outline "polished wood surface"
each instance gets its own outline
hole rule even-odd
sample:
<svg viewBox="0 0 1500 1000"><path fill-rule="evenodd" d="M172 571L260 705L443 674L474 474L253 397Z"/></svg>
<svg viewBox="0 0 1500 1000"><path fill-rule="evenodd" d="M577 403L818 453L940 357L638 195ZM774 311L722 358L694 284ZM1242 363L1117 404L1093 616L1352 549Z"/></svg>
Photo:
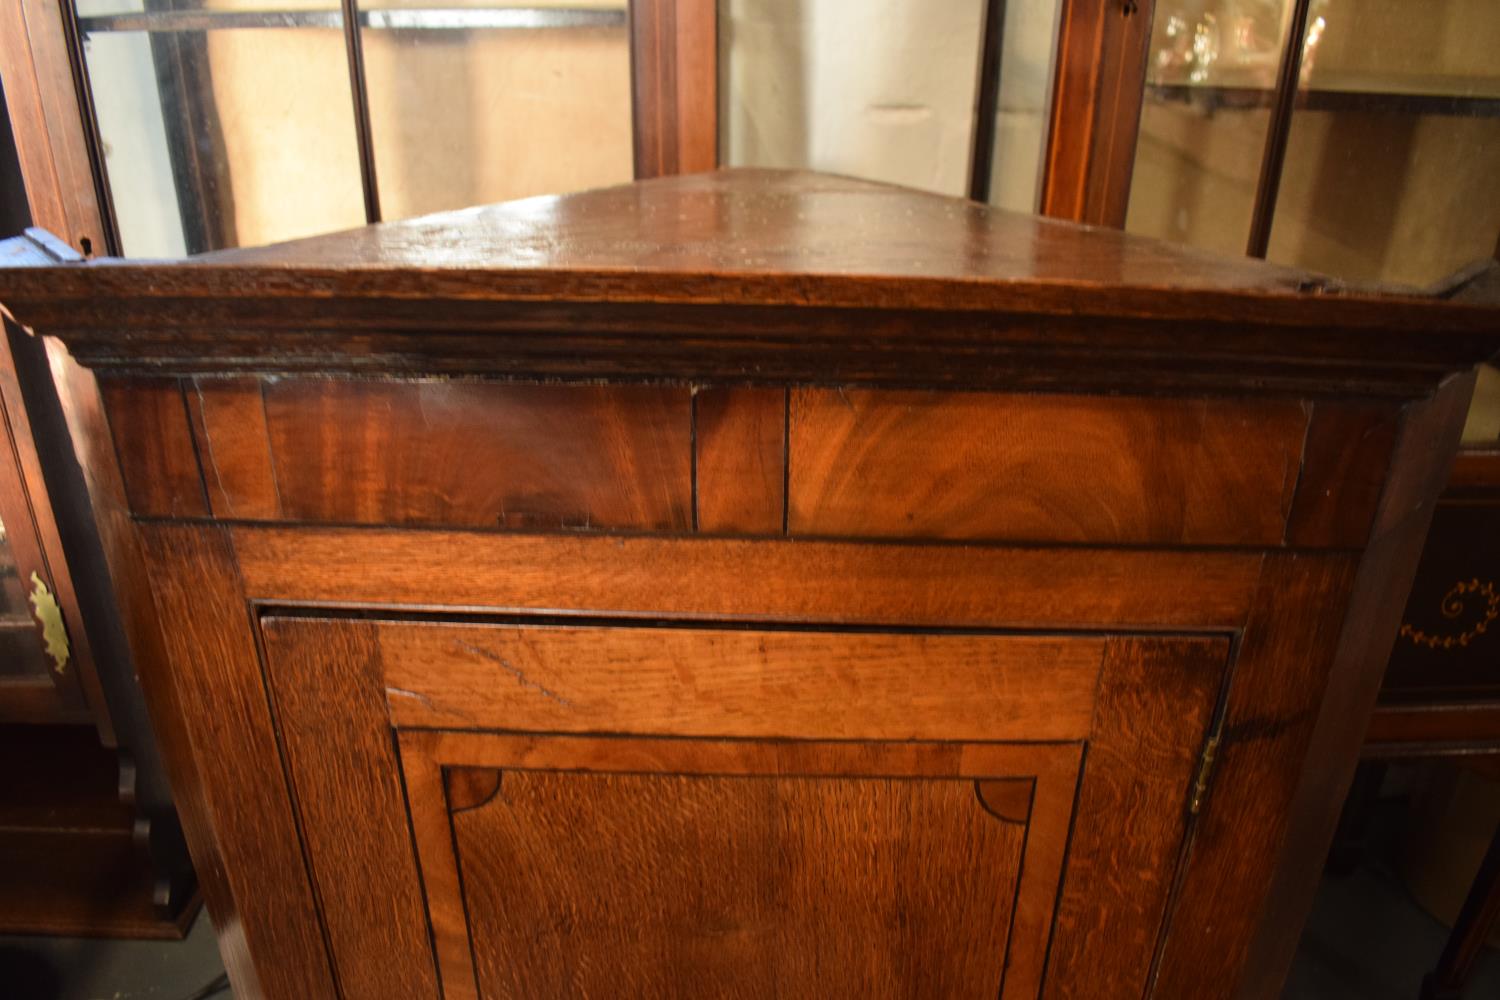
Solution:
<svg viewBox="0 0 1500 1000"><path fill-rule="evenodd" d="M506 386L478 383L389 384L365 382L288 380L263 385L269 461L258 470L272 472L272 482L253 484L256 492L274 491L281 514L288 519L338 523L421 524L538 528L684 530L691 528L690 394L683 388ZM208 441L209 461L233 448Z"/></svg>
<svg viewBox="0 0 1500 1000"><path fill-rule="evenodd" d="M1135 156L1155 0L1121 0L1101 3L1094 0L1064 0L1058 15L1059 32L1040 209L1047 216L1124 229Z"/></svg>
<svg viewBox="0 0 1500 1000"><path fill-rule="evenodd" d="M784 531L786 519L786 498L788 391L779 388L707 387L695 392L693 432L695 444L694 461L695 528L703 533L768 535Z"/></svg>
<svg viewBox="0 0 1500 1000"><path fill-rule="evenodd" d="M116 380L101 380L100 389L107 408L112 436L131 511L169 517L203 517L209 515L208 499L189 420L189 410L182 383L175 379L157 379L137 391Z"/></svg>
<svg viewBox="0 0 1500 1000"><path fill-rule="evenodd" d="M585 613L610 610L645 619L655 614L709 620L1029 628L1109 626L1234 629L1256 592L1263 556L1253 552L1188 552L1074 547L938 546L791 541L705 540L456 532L406 533L382 530L239 527L231 528L244 588L252 599L268 603L321 604L416 609L439 607L489 612ZM346 559L351 550L362 553L358 563ZM753 581L776 581L775 586L754 586Z"/></svg>
<svg viewBox="0 0 1500 1000"><path fill-rule="evenodd" d="M1347 294L1314 275L867 182L792 172L731 170L428 217L283 245L205 255L190 266L123 262L0 272L0 297L22 321L66 337L75 356L92 367L220 373L249 370L656 379L1026 388L1095 386L1116 391L1352 392L1411 398L1423 395L1437 377L1487 357L1493 326L1488 311L1474 306Z"/></svg>
<svg viewBox="0 0 1500 1000"><path fill-rule="evenodd" d="M816 729L831 738L886 739L1066 740L1083 738L1089 730L1102 656L1102 640L954 635L910 635L553 626L406 628L382 625L377 636L390 718L396 726L725 736L730 737L791 737ZM827 720L828 704L840 705L842 718Z"/></svg>
<svg viewBox="0 0 1500 1000"><path fill-rule="evenodd" d="M1189 849L1193 804L1202 752L1215 731L1215 711L1229 661L1229 645L1223 638L1161 638L1111 639L1107 645L1073 835L1068 847L1068 872L1065 889L1056 906L1056 928L1048 965L1047 996L1138 995L1131 987L1150 980L1163 943L1162 933L1173 896L1179 855ZM1106 950L1112 957L1107 984L1099 974L1098 956Z"/></svg>
<svg viewBox="0 0 1500 1000"><path fill-rule="evenodd" d="M1500 348L1491 311L1343 294L1312 277L860 182L772 172L722 172L433 218L178 265L105 265L0 273L0 299L105 372L118 458L172 660L152 681L188 806L189 831L238 991L250 997L547 995L587 992L964 995L1222 1000L1276 995L1289 962L1458 429L1470 364Z"/></svg>
<svg viewBox="0 0 1500 1000"><path fill-rule="evenodd" d="M1271 877L1265 904L1269 912L1308 914L1336 827L1342 799L1351 784L1367 722L1375 706L1380 684L1380 670L1396 639L1401 614L1448 467L1452 462L1472 393L1475 373L1467 371L1450 376L1431 398L1408 408L1398 435L1388 478L1372 531L1347 597L1347 618L1354 626L1340 630L1322 697L1309 693L1317 706L1305 763L1298 777L1286 827L1288 850ZM1261 924L1247 964L1246 989L1263 993L1278 990L1297 945L1300 929L1291 922Z"/></svg>
<svg viewBox="0 0 1500 1000"><path fill-rule="evenodd" d="M111 246L89 158L88 129L72 74L63 19L57 6L44 0L7 0L0 4L0 77L5 80L4 96L24 184L24 197L30 224L51 231L76 253L108 254Z"/></svg>
<svg viewBox="0 0 1500 1000"><path fill-rule="evenodd" d="M945 997L1004 996L1002 969L1028 828L999 821L984 808L971 781L864 777L605 775L505 772L505 797L453 816L470 909L482 997L517 997L609 994L660 997L906 997L916 985ZM638 909L654 914L647 923L623 915ZM622 866L619 852L643 862Z"/></svg>
<svg viewBox="0 0 1500 1000"><path fill-rule="evenodd" d="M996 996L1015 996L1036 996L1046 926L1027 923L1021 913L1050 906L1060 872L1059 851L1079 764L1077 746L616 740L581 737L512 737L483 734L408 732L401 736L403 757L430 771L439 760L502 769L499 786L557 775L550 801L569 807L580 793L558 785L582 785L604 802L627 777L658 775L675 786L673 800L653 810L654 821L636 811L654 803L650 788L596 820L581 815L577 833L619 824L625 837L691 837L717 866L710 878L693 857L646 845L627 854L648 866L637 893L677 878L697 893L672 892L635 933L662 943L645 956L617 965L618 975L650 995L759 995L777 986L790 995L860 996L866 987L911 996L932 987L954 996ZM475 931L492 939L474 944L480 996L506 996L536 981L548 995L570 995L568 976L596 976L587 960L559 970L531 945L537 929L561 923L545 917L507 930L504 900L483 888L463 896ZM548 907L547 868L556 836L537 835L571 825L557 819L509 817L493 838L501 849L533 842L536 857L514 856L509 871L477 881L515 885L520 905ZM994 775L1035 774L1033 805L1023 826L988 812L981 789L994 789ZM453 841L461 857L495 806L527 808L530 803L497 790L494 800L452 817ZM928 936L936 924L988 942L956 955ZM618 885L619 858L589 854L598 885ZM819 937L786 938L786 924L763 913L770 904ZM608 926L593 918L594 955L617 952ZM1010 846L1010 865L994 857L994 838ZM933 839L957 821L974 832ZM956 925L955 905L980 911ZM589 789L590 777L614 777L600 790ZM976 869L1001 878L973 885ZM683 925L682 903L692 907L692 928ZM520 983L512 978L517 964L528 971ZM815 807L816 822L795 814ZM697 958L696 972L681 965L691 955ZM598 912L563 902L575 914ZM578 876L558 871L565 885ZM559 936L560 948L577 945Z"/></svg>
<svg viewBox="0 0 1500 1000"><path fill-rule="evenodd" d="M1235 404L1231 402L831 390L799 390L790 401L788 531L791 535L1159 543L1278 544L1284 534L1307 428L1307 413L1296 403ZM1183 445L1163 452L1162 440L1182 441ZM1213 460L1232 449L1235 463Z"/></svg>
<svg viewBox="0 0 1500 1000"><path fill-rule="evenodd" d="M1359 547L1369 535L1395 444L1397 421L1389 410L1371 406L1343 405L1322 402L1314 404L1309 419L1296 500L1287 521L1286 542L1294 546L1323 544L1338 547Z"/></svg>
<svg viewBox="0 0 1500 1000"><path fill-rule="evenodd" d="M203 516L203 503L225 519L321 523L674 532L766 536L923 538L1349 547L1370 524L1391 445L1391 411L1326 402L1121 399L1083 395L797 390L710 386L691 390L619 385L602 387L248 377L157 381L154 395L121 407L117 421L133 443L119 450L120 468L140 510L163 516ZM1193 443L1165 451L1156 442L1177 434ZM1232 445L1241 459L1229 466L1211 460ZM1108 469L1107 487L1078 488ZM1033 459L1039 448L1049 455L1045 468Z"/></svg>
<svg viewBox="0 0 1500 1000"><path fill-rule="evenodd" d="M718 164L719 138L718 5L715 0L636 0L629 5L632 55L632 133L635 177L639 179L712 170Z"/></svg>
<svg viewBox="0 0 1500 1000"><path fill-rule="evenodd" d="M165 525L141 528L140 541L150 566L175 565L171 575L152 574L151 590L162 621L174 624L162 633L167 660L149 686L189 846L235 991L253 997L332 997L336 993L320 917L303 857L289 790L279 762L281 753L243 592L233 565L234 555L225 529Z"/></svg>
<svg viewBox="0 0 1500 1000"><path fill-rule="evenodd" d="M267 619L262 626L269 685L299 819L310 879L317 888L317 901L336 980L344 996L430 997L439 993L425 925L419 875L409 848L410 839L393 745L381 696L380 655L369 626L356 623L319 623L315 641L307 641L308 625ZM371 914L380 913L378 932L371 925Z"/></svg>

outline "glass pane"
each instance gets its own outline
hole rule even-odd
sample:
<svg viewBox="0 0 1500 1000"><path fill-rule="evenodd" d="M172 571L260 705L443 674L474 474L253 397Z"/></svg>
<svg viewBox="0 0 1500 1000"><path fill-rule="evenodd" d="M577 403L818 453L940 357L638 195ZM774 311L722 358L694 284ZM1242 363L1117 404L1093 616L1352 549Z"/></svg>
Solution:
<svg viewBox="0 0 1500 1000"><path fill-rule="evenodd" d="M97 17L144 14L161 15L241 13L255 13L315 11L336 12L340 10L339 0L74 0L80 18L84 20ZM323 26L338 26L324 19Z"/></svg>
<svg viewBox="0 0 1500 1000"><path fill-rule="evenodd" d="M957 196L966 193L983 0L870 0L856 5L843 0L719 0L720 158L725 165L816 169L902 184Z"/></svg>
<svg viewBox="0 0 1500 1000"><path fill-rule="evenodd" d="M1293 119L1269 252L1270 259L1358 281L1426 286L1495 251L1500 231L1500 31L1500 5L1490 0L1453 0L1417 6L1403 0L1315 0L1309 26L1301 98Z"/></svg>
<svg viewBox="0 0 1500 1000"><path fill-rule="evenodd" d="M1127 217L1127 230L1228 253L1243 254L1248 235L1280 52L1292 0L1159 0L1155 9L1140 130Z"/></svg>
<svg viewBox="0 0 1500 1000"><path fill-rule="evenodd" d="M19 577L4 525L0 522L0 677L15 677L33 675L46 675L48 671L41 640L33 623L27 599L27 589Z"/></svg>
<svg viewBox="0 0 1500 1000"><path fill-rule="evenodd" d="M1500 368L1492 365L1480 365L1474 394L1462 434L1462 446L1477 448L1500 448Z"/></svg>
<svg viewBox="0 0 1500 1000"><path fill-rule="evenodd" d="M438 10L395 0L365 5L363 38L373 142L383 218L392 219L522 197L628 182L633 177L630 58L625 0L596 0L586 10L575 4L472 3Z"/></svg>
<svg viewBox="0 0 1500 1000"><path fill-rule="evenodd" d="M242 0L187 11L151 9L147 31L138 21L84 20L86 56L113 201L126 256L173 256L230 246L261 244L359 225L364 217L345 50L337 13L326 2L255 12ZM183 16L241 19L212 30L179 30ZM250 26L282 16L330 26L265 28ZM80 0L87 10L118 0Z"/></svg>
<svg viewBox="0 0 1500 1000"><path fill-rule="evenodd" d="M1005 12L1000 65L1000 81L991 180L990 203L1016 211L1037 211L1050 112L1050 102L1061 0L1010 0L1002 6Z"/></svg>

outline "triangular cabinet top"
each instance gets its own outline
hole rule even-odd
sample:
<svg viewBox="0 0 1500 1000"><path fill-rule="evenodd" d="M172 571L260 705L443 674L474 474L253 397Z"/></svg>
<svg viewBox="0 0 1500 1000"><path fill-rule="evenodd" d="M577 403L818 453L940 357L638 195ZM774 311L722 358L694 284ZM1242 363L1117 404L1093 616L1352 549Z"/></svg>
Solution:
<svg viewBox="0 0 1500 1000"><path fill-rule="evenodd" d="M101 368L172 371L303 371L808 381L971 386L1186 387L1248 391L1422 393L1448 372L1482 361L1500 347L1500 319L1494 311L1417 298L1357 294L1315 274L1101 229L1023 215L893 186L807 172L740 170L667 178L575 194L540 197L172 262L102 261L36 267L30 250L0 255L0 301L22 322L65 339L82 362Z"/></svg>

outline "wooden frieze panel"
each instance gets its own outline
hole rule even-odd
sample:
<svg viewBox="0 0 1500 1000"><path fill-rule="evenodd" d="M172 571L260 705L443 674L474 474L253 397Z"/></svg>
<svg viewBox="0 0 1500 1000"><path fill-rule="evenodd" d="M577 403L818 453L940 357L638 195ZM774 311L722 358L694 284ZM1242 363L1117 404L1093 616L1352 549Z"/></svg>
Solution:
<svg viewBox="0 0 1500 1000"><path fill-rule="evenodd" d="M694 394L695 480L696 526L699 532L713 534L773 535L783 532L785 511L786 423L788 391L781 388L707 387Z"/></svg>
<svg viewBox="0 0 1500 1000"><path fill-rule="evenodd" d="M191 389L199 410L199 445L215 516L331 523L430 525L528 529L691 530L691 401L688 387L558 386L448 381L395 381L300 379L196 379Z"/></svg>
<svg viewBox="0 0 1500 1000"><path fill-rule="evenodd" d="M1297 482L1308 412L1297 402L1167 399L815 389L799 389L791 395L788 533L793 535L1193 544L1279 544Z"/></svg>

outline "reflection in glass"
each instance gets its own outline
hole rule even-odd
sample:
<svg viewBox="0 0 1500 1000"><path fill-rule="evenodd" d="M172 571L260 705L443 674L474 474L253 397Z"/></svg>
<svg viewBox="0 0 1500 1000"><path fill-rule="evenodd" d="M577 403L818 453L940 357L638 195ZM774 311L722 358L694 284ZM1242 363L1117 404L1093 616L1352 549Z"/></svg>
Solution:
<svg viewBox="0 0 1500 1000"><path fill-rule="evenodd" d="M126 256L174 256L230 246L259 244L359 225L364 219L343 32L336 27L238 28L204 31L90 30L84 21L86 56L113 201Z"/></svg>
<svg viewBox="0 0 1500 1000"><path fill-rule="evenodd" d="M1457 0L1414 6L1400 0L1318 0L1309 33L1320 35L1315 61L1303 70L1304 90L1293 118L1268 258L1353 280L1424 287L1495 251L1500 227L1500 4L1487 0Z"/></svg>
<svg viewBox="0 0 1500 1000"><path fill-rule="evenodd" d="M1227 253L1243 254L1251 220L1260 164L1270 118L1268 110L1292 0L1164 0L1155 6L1144 99L1126 226L1128 230Z"/></svg>
<svg viewBox="0 0 1500 1000"><path fill-rule="evenodd" d="M625 0L610 0L566 12L577 22L558 27L490 28L364 28L363 41L373 142L383 218L392 219L522 197L628 182L633 174L630 92L630 59ZM488 2L474 11L497 17L510 12L550 9L533 1L524 5ZM367 9L406 10L416 5L384 1Z"/></svg>
<svg viewBox="0 0 1500 1000"><path fill-rule="evenodd" d="M856 5L843 0L719 0L720 158L725 165L816 169L903 184L954 196L966 192L983 0L945 0L941 4L908 0L870 0Z"/></svg>
<svg viewBox="0 0 1500 1000"><path fill-rule="evenodd" d="M1462 434L1462 443L1466 447L1500 448L1500 368L1493 365L1480 365L1473 397Z"/></svg>
<svg viewBox="0 0 1500 1000"><path fill-rule="evenodd" d="M991 176L990 203L1015 211L1034 212L1038 207L1050 111L1051 92L1061 0L1011 0L1003 5L1004 14L998 108Z"/></svg>

